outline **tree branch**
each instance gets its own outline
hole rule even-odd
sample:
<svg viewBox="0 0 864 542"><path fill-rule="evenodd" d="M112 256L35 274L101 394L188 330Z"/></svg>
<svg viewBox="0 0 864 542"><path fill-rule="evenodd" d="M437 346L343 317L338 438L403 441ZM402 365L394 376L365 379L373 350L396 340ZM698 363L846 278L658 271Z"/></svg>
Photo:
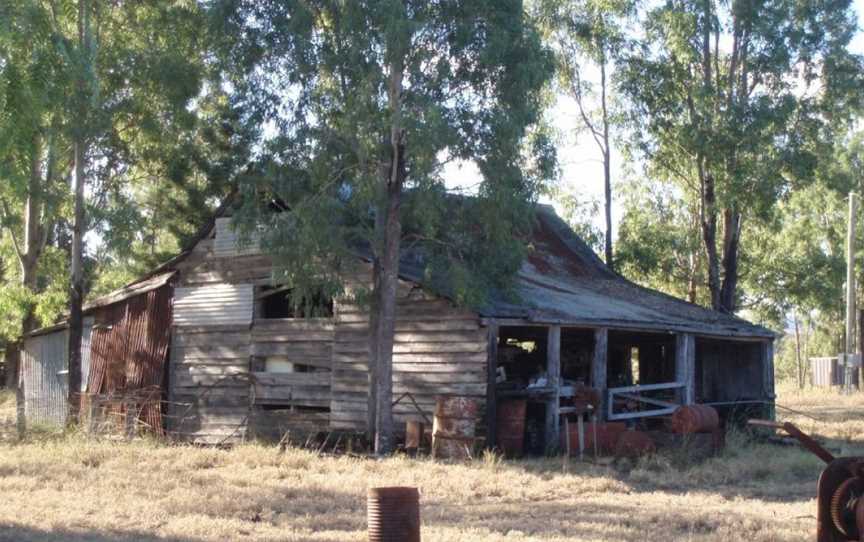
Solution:
<svg viewBox="0 0 864 542"><path fill-rule="evenodd" d="M3 215L4 228L8 231L17 257L19 261L19 264L23 266L25 262L25 254L22 252L20 244L12 228L4 224L12 215L9 209L9 205L5 198L0 198L0 203L2 206L1 210Z"/></svg>

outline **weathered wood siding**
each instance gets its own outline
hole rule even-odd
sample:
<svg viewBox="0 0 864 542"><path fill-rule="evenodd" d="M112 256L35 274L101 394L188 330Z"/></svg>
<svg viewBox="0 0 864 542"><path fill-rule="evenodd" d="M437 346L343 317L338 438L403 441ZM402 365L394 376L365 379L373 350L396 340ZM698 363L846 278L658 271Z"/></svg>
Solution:
<svg viewBox="0 0 864 542"><path fill-rule="evenodd" d="M170 388L171 422L169 429L173 434L185 440L204 443L232 443L245 439L249 405L249 364L251 333L248 325L238 326L213 325L175 327L172 335L169 384Z"/></svg>
<svg viewBox="0 0 864 542"><path fill-rule="evenodd" d="M334 319L253 319L254 289L250 290L248 307L233 313L244 325L220 326L220 320L200 316L219 313L219 303L203 303L207 310L193 311L194 319L183 318L184 306L178 298L171 361L171 399L187 411L180 427L182 435L196 441L237 440L249 435L278 436L286 431L311 432L314 428L365 431L368 389L368 309L346 298L334 302ZM445 300L431 296L408 282L400 284L394 352L394 399L409 391L431 419L437 394L468 395L483 402L486 394L487 336L475 313L457 308ZM227 220L217 221L213 236L201 242L180 266L178 291L217 286L224 289L271 284L272 259L247 248L232 250ZM405 399L395 407L397 425L419 416L411 402ZM371 278L368 269L349 280L349 291L368 286ZM280 372L265 371L269 360ZM290 364L296 367L294 372L282 372Z"/></svg>
<svg viewBox="0 0 864 542"><path fill-rule="evenodd" d="M331 319L290 319L256 320L252 328L252 341L253 371L252 375L253 405L273 405L286 407L329 408L331 400L332 347L334 335L334 327ZM297 370L293 372L266 372L267 361L276 361L293 366Z"/></svg>
<svg viewBox="0 0 864 542"><path fill-rule="evenodd" d="M214 239L214 255L217 257L233 257L241 255L251 255L260 254L260 250L257 236L253 235L249 236L245 243L240 234L231 227L231 218L216 218L214 228L215 232Z"/></svg>
<svg viewBox="0 0 864 542"><path fill-rule="evenodd" d="M428 417L432 418L436 395L447 394L470 396L484 404L486 393L487 336L475 313L456 307L448 301L428 294L408 283L401 283L398 294L396 332L394 343L393 372L394 401L406 392L410 392ZM367 416L369 350L368 346L369 309L347 300L337 302L331 412L331 424L334 429L365 431ZM411 401L404 400L393 407L397 428L403 428L405 421L420 417ZM370 276L366 274L352 278L353 289L370 284Z"/></svg>
<svg viewBox="0 0 864 542"><path fill-rule="evenodd" d="M171 362L171 389L174 417L178 422L175 432L182 438L199 442L235 442L251 436L278 438L286 431L309 432L313 426L324 432L329 426L330 385L334 328L331 319L286 319L254 320L254 287L271 283L272 259L251 249L231 250L232 242L226 219L218 219L214 229L215 238L202 240L180 267L179 288L181 292L199 292L194 303L184 304L178 298L175 307L175 323ZM269 360L304 372L277 373L265 371ZM228 326L220 314L227 300L231 314Z"/></svg>
<svg viewBox="0 0 864 542"><path fill-rule="evenodd" d="M58 331L30 337L25 340L21 355L23 373L25 418L28 426L33 424L62 426L65 422L68 409L68 330L64 329Z"/></svg>

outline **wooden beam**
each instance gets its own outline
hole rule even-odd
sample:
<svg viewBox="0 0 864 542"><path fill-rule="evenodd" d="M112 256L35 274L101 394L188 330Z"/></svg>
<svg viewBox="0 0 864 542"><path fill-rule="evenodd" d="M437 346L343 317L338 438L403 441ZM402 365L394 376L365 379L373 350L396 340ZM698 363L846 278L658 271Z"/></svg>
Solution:
<svg viewBox="0 0 864 542"><path fill-rule="evenodd" d="M559 428L560 412L559 414L560 401L561 366L560 362L561 326L549 326L547 337L547 365L546 369L549 388L553 390L547 402L546 413L546 443L547 449L557 449L560 441Z"/></svg>
<svg viewBox="0 0 864 542"><path fill-rule="evenodd" d="M607 400L607 375L608 353L608 328L599 328L594 330L594 347L591 371L591 379L592 387L600 393L600 404L598 410L598 415L600 420L605 419L605 410L604 406Z"/></svg>
<svg viewBox="0 0 864 542"><path fill-rule="evenodd" d="M768 411L765 416L773 420L775 415L774 408L775 393L774 382L774 370L773 347L773 341L769 341L762 342L761 349L761 358L763 387L763 391L770 406Z"/></svg>
<svg viewBox="0 0 864 542"><path fill-rule="evenodd" d="M498 324L490 323L487 327L487 381L486 404L486 446L491 449L497 445L497 405L496 388L498 347Z"/></svg>
<svg viewBox="0 0 864 542"><path fill-rule="evenodd" d="M677 381L684 384L681 394L681 402L685 405L693 404L695 397L695 337L691 334L685 334L676 335L675 377Z"/></svg>

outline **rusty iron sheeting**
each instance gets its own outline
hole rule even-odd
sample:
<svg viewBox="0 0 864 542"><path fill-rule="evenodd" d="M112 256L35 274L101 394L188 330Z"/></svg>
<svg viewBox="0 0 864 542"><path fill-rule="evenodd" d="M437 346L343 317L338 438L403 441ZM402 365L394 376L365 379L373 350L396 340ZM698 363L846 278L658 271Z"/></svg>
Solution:
<svg viewBox="0 0 864 542"><path fill-rule="evenodd" d="M161 404L165 366L170 336L172 291L170 285L166 284L161 287L108 306L97 312L91 339L91 367L87 390L88 395L114 397L116 402L109 408L117 410L135 409L139 411L138 419L159 434L163 433Z"/></svg>

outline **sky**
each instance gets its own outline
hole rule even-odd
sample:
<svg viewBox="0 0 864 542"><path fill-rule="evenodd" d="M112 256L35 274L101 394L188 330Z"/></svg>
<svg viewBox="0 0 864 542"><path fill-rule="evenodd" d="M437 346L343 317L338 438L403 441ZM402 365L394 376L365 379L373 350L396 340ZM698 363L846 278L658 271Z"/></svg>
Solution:
<svg viewBox="0 0 864 542"><path fill-rule="evenodd" d="M563 189L568 192L578 194L583 199L603 202L603 172L601 156L595 143L589 134L585 133L579 137L574 136L574 128L581 125L575 103L565 97L560 97L550 116L561 138L558 148L558 157L562 175L560 181ZM444 176L448 186L455 187L475 185L480 176L478 169L471 164L449 164L445 169ZM623 172L621 155L613 149L612 164L613 192L613 233L621 215L622 209L620 205L615 203L614 192L616 179L621 179ZM859 22L859 30L850 47L854 52L864 55L864 33L860 29L864 24L864 0L852 0ZM594 217L593 224L601 230L605 229L602 211ZM545 203L554 203L546 199Z"/></svg>

